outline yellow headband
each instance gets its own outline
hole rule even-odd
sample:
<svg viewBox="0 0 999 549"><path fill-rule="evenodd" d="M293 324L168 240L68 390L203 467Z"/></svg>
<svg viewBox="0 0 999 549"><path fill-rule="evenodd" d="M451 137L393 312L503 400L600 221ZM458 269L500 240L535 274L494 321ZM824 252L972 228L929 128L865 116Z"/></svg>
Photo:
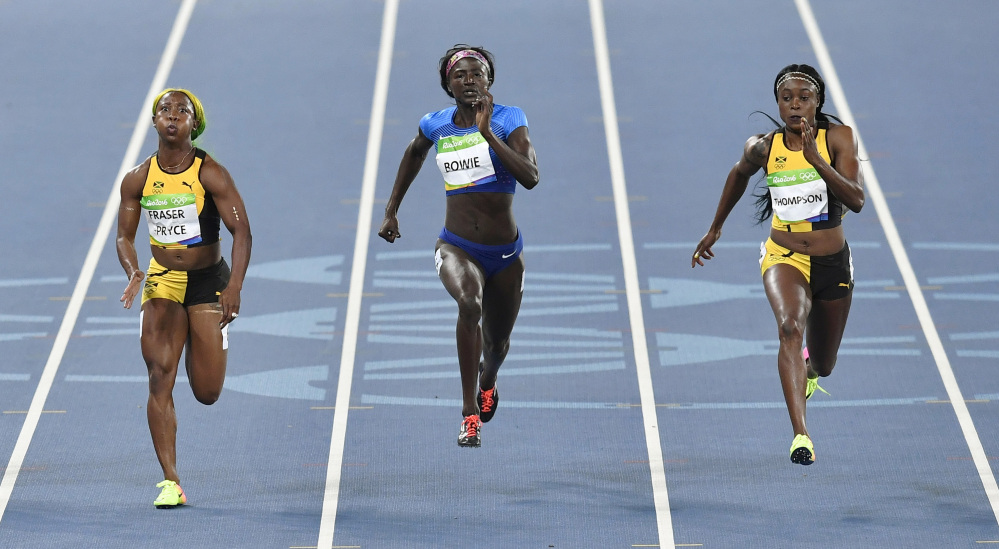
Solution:
<svg viewBox="0 0 999 549"><path fill-rule="evenodd" d="M167 94L173 92L180 92L187 96L191 102L194 108L194 114L198 124L192 131L191 137L193 141L206 130L206 122L204 110L200 101L193 93L188 90L184 89L167 88L156 96L152 104L152 111L154 118L157 112L157 106L161 99Z"/></svg>

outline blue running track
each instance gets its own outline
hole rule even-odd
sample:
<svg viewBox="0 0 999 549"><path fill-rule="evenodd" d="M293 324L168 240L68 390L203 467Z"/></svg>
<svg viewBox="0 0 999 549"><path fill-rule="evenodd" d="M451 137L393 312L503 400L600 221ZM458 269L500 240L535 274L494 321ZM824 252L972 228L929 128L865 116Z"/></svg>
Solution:
<svg viewBox="0 0 999 549"><path fill-rule="evenodd" d="M21 549L74 547L349 548L916 548L999 546L999 493L994 476L999 448L999 236L995 142L999 4L990 1L712 0L315 1L186 0L173 2L0 0L0 126L3 257L0 274L0 546ZM192 88L206 105L209 128L199 143L230 169L248 207L255 242L239 320L232 325L226 391L213 407L196 403L182 376L177 385L178 465L190 505L164 512L152 507L161 475L146 426L146 374L139 351L137 310L123 310L118 300L125 285L104 210L116 211L118 172L156 150L145 101L173 34L177 51L164 62L165 86ZM844 221L856 268L855 300L837 368L807 408L818 461L806 469L787 460L792 435L777 376L775 327L758 275L758 247L767 230L753 223L750 196L736 207L706 269L690 270L689 255L711 221L725 176L749 135L768 130L761 110L777 115L770 86L779 68L796 61L816 65L843 93L828 96L826 110L849 119L864 141L867 207ZM503 400L477 451L456 447L461 399L454 345L455 308L432 267L445 202L435 164L428 160L399 211L403 238L390 246L375 235L401 154L423 114L449 105L436 76L437 58L458 41L485 46L496 55L495 101L525 109L543 181L515 198L515 214L525 237L526 291L508 359L499 374Z"/></svg>

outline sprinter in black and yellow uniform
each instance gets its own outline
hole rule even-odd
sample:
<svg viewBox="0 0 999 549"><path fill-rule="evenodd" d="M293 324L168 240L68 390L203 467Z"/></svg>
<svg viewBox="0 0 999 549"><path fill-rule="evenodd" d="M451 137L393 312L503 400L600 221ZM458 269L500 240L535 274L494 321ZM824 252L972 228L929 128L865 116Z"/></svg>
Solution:
<svg viewBox="0 0 999 549"><path fill-rule="evenodd" d="M228 344L228 326L239 314L241 289L252 249L250 227L242 200L228 171L192 142L206 127L204 111L197 97L185 89L167 89L156 97L152 105L153 123L159 137L158 152L127 173L121 182L121 201L118 218L117 249L119 260L129 279L121 300L128 309L141 289L140 346L150 379L147 417L155 451L165 476L154 504L158 508L171 508L188 502L180 486L176 465L176 421L172 393L182 352L192 391L199 402L212 405L219 397L224 383ZM147 274L140 270L134 240L141 217L145 219L149 228L151 257ZM232 234L231 271L221 253L220 222Z"/></svg>
<svg viewBox="0 0 999 549"><path fill-rule="evenodd" d="M772 212L771 225L773 231L806 233L839 227L845 214L843 203L829 191L825 182L800 151L789 150L786 145L783 127L772 134L768 161L765 168ZM849 296L853 288L853 269L849 246L845 243L839 252L826 256L811 256L794 252L778 244L770 238L761 245L760 256L761 273L765 273L771 266L780 263L791 265L801 272L809 283L813 299L832 301ZM815 143L821 157L827 163L831 162L826 137L829 121L817 121Z"/></svg>
<svg viewBox="0 0 999 549"><path fill-rule="evenodd" d="M758 198L760 222L771 218L770 238L761 245L760 265L766 292L777 322L779 342L778 369L794 435L790 451L791 462L809 465L815 460L815 450L805 424L805 402L818 388L817 378L829 375L834 367L852 301L853 279L852 259L841 222L847 210L859 213L865 201L857 143L850 126L832 123L822 109L825 98L825 83L811 65L789 65L778 73L773 87L782 123L771 133L752 136L746 143L742 155L728 175L711 227L696 247L691 262L692 268L715 256L711 248L720 238L723 224L747 188L750 177L762 169L766 172L767 192Z"/></svg>
<svg viewBox="0 0 999 549"><path fill-rule="evenodd" d="M193 152L194 161L189 168L178 174L166 173L159 164L158 157L154 155L155 162L150 162L140 204L148 224L151 246L171 250L187 249L219 243L220 217L212 194L206 191L199 179L201 168L207 155L203 150L195 148ZM189 271L167 269L151 257L142 297L142 303L154 298L165 298L186 306L217 302L220 293L228 283L230 271L223 257L217 263L207 268ZM227 334L223 329L223 340Z"/></svg>

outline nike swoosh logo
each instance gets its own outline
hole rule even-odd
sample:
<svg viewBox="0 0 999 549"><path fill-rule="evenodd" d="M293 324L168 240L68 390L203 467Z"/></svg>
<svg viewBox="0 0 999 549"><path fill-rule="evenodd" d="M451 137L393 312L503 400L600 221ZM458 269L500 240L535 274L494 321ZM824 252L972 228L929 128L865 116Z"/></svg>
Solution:
<svg viewBox="0 0 999 549"><path fill-rule="evenodd" d="M509 254L503 254L501 257L504 259L510 258L511 257L517 253L516 251Z"/></svg>

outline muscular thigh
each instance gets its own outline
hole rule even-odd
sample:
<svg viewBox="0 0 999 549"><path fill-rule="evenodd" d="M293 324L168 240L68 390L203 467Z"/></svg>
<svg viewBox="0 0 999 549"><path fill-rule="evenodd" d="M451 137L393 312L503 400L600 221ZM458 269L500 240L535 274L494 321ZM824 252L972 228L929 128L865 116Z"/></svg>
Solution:
<svg viewBox="0 0 999 549"><path fill-rule="evenodd" d="M841 343L852 302L852 292L842 298L834 300L815 300L809 317L806 332L806 343L808 347L811 361L813 366L820 374L830 371L835 364L838 351Z"/></svg>
<svg viewBox="0 0 999 549"><path fill-rule="evenodd" d="M483 299L483 327L484 337L492 337L505 338L511 333L521 306L523 291L525 267L523 256L487 280L484 290Z"/></svg>
<svg viewBox="0 0 999 549"><path fill-rule="evenodd" d="M451 296L457 300L466 299L470 296L481 296L485 282L485 277L481 266L466 252L458 247L440 240L435 255L435 264L439 276L443 284Z"/></svg>
<svg viewBox="0 0 999 549"><path fill-rule="evenodd" d="M188 333L188 319L187 314L182 305L174 301L166 299L155 298L147 300L142 306L140 330L141 349L143 357L148 365L169 369L176 368L185 344Z"/></svg>
<svg viewBox="0 0 999 549"><path fill-rule="evenodd" d="M811 307L811 294L808 282L803 274L796 268L790 265L778 264L770 267L763 273L764 287L776 319L779 325L789 321L800 322L802 330Z"/></svg>
<svg viewBox="0 0 999 549"><path fill-rule="evenodd" d="M212 370L225 367L228 344L228 325L224 330L219 327L221 319L221 306L217 303L205 303L187 307L187 313L188 321L190 326L187 350L187 361L189 373L205 368Z"/></svg>

